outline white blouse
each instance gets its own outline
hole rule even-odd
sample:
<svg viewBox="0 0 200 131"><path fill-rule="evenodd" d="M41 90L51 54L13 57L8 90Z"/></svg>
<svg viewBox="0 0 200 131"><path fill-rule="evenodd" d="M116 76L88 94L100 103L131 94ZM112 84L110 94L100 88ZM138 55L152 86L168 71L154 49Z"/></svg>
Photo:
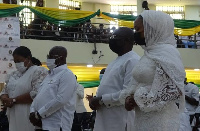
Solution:
<svg viewBox="0 0 200 131"><path fill-rule="evenodd" d="M8 94L9 98L14 98L21 95L28 93L30 93L30 95L33 99L35 97L39 88L41 83L46 76L48 72L46 68L36 66L32 66L24 73L23 74L18 71L15 71L8 75L6 79L6 84L4 89L2 90L1 95L6 94ZM9 131L33 131L34 129L33 125L29 122L30 107L31 103L29 104L15 104L12 108L8 108L7 110L7 114L9 121Z"/></svg>
<svg viewBox="0 0 200 131"><path fill-rule="evenodd" d="M135 111L134 130L137 131L173 131L177 131L179 128L179 112L178 107L176 104L176 100L178 100L180 96L181 95L179 90L175 84L172 81L164 71L160 65L156 62L144 55L136 66L134 67L133 72L133 79L130 85L132 87L128 89L123 91L122 92L120 96L120 102L125 103L125 98L131 94L134 94L134 98L138 106L136 108L135 106Z"/></svg>

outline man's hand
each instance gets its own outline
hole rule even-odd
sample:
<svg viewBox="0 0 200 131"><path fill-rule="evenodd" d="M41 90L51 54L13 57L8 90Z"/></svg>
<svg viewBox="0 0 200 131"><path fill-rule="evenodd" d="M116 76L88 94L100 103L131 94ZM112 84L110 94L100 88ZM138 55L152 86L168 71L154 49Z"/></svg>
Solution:
<svg viewBox="0 0 200 131"><path fill-rule="evenodd" d="M90 100L89 105L92 110L98 110L101 106L99 103L99 101L103 98L99 97L94 97Z"/></svg>
<svg viewBox="0 0 200 131"><path fill-rule="evenodd" d="M33 112L31 113L30 114L29 119L31 123L35 126L42 127L42 123L41 118L39 115L40 118L38 119L36 119L35 114L36 113L40 114L37 112Z"/></svg>
<svg viewBox="0 0 200 131"><path fill-rule="evenodd" d="M86 95L86 99L89 101L94 97L92 92L92 95Z"/></svg>
<svg viewBox="0 0 200 131"><path fill-rule="evenodd" d="M133 110L136 105L133 95L129 96L128 96L125 101L125 107L127 111L129 111Z"/></svg>

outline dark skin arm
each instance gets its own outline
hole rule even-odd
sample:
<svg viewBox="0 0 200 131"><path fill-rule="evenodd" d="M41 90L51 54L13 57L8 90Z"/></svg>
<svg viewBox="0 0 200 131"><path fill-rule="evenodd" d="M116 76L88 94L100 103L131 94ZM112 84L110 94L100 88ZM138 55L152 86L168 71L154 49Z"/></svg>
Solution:
<svg viewBox="0 0 200 131"><path fill-rule="evenodd" d="M15 98L16 100L16 104L28 104L32 103L33 100L32 99L29 93L28 93L21 95Z"/></svg>
<svg viewBox="0 0 200 131"><path fill-rule="evenodd" d="M10 107L10 108L15 104L28 104L32 102L32 98L31 98L29 93L27 93L22 95L21 95L15 98L16 99L16 103L13 103L13 98L9 98L9 96L7 95L2 95L1 98L2 101L4 106L6 107Z"/></svg>
<svg viewBox="0 0 200 131"><path fill-rule="evenodd" d="M197 106L200 104L198 103L200 102L196 101L196 99L188 97L189 96L185 95L185 99L189 104Z"/></svg>

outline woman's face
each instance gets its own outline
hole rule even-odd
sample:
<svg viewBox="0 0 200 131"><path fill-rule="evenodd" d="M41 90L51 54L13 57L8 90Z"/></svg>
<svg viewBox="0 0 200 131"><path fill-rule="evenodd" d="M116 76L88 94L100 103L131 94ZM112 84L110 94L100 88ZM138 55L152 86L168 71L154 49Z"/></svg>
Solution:
<svg viewBox="0 0 200 131"><path fill-rule="evenodd" d="M137 18L134 23L134 27L135 31L140 33L141 36L139 37L144 38L144 31L143 20L141 18Z"/></svg>
<svg viewBox="0 0 200 131"><path fill-rule="evenodd" d="M22 56L16 54L12 57L14 58L14 62L17 63L24 62L24 66L27 67L29 66L30 62L30 58L26 58Z"/></svg>

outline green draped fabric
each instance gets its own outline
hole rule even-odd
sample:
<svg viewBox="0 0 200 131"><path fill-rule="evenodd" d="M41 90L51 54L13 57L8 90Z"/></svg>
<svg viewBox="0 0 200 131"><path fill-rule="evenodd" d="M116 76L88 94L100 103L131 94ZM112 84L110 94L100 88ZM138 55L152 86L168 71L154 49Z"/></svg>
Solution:
<svg viewBox="0 0 200 131"><path fill-rule="evenodd" d="M20 7L5 9L0 9L0 17L6 17L14 15L17 13L18 13L25 8L25 6L20 6Z"/></svg>
<svg viewBox="0 0 200 131"><path fill-rule="evenodd" d="M87 81L85 82L79 82L79 84L83 85L85 88L89 88L98 87L100 83L100 81Z"/></svg>
<svg viewBox="0 0 200 131"><path fill-rule="evenodd" d="M187 29L196 27L200 25L200 21L190 20L178 20L174 19L175 26L176 28ZM138 16L128 15L117 15L104 12L102 12L102 14L112 18L126 21L134 21L137 17Z"/></svg>
<svg viewBox="0 0 200 131"><path fill-rule="evenodd" d="M128 15L117 15L104 12L102 12L102 14L107 16L113 18L126 21L134 21L137 17L138 16Z"/></svg>
<svg viewBox="0 0 200 131"><path fill-rule="evenodd" d="M93 14L83 18L71 20L62 20L56 19L40 12L30 7L28 7L29 9L39 17L42 19L46 20L51 23L58 25L72 26L75 25L82 23L83 23L89 20L97 15L101 14L100 13L100 10L99 10Z"/></svg>

